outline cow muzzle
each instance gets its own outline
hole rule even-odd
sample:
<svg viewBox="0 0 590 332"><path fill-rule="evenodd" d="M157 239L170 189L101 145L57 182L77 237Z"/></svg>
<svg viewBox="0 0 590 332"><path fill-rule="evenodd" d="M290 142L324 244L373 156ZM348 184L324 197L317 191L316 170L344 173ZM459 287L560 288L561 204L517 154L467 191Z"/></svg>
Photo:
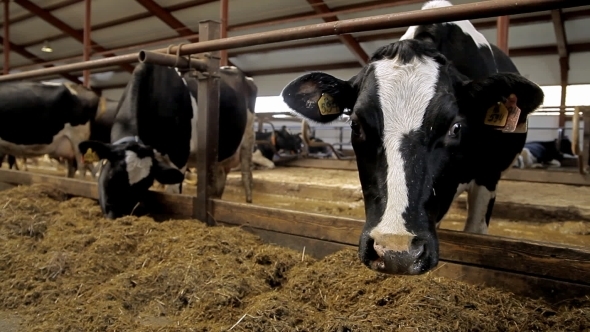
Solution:
<svg viewBox="0 0 590 332"><path fill-rule="evenodd" d="M359 247L359 255L361 260L366 266L375 271L388 274L399 275L419 275L427 272L434 268L438 263L438 242L418 237L409 240L409 244L405 248L401 249L397 246L388 244L388 241L376 241L367 235L361 237L361 244Z"/></svg>

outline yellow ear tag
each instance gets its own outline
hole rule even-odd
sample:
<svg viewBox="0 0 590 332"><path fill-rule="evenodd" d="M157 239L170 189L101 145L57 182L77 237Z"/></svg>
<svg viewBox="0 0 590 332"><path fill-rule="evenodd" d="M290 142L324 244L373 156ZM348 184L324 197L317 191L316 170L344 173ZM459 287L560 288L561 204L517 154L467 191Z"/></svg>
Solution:
<svg viewBox="0 0 590 332"><path fill-rule="evenodd" d="M334 103L334 101L333 97L327 94L323 93L321 97L318 101L318 105L321 115L326 115L339 114L340 110L338 106Z"/></svg>
<svg viewBox="0 0 590 332"><path fill-rule="evenodd" d="M498 103L487 110L486 115L484 120L484 124L497 127L504 127L506 124L509 112L505 105L502 103Z"/></svg>
<svg viewBox="0 0 590 332"><path fill-rule="evenodd" d="M100 159L96 153L90 148L86 151L86 152L83 157L85 163L89 163L98 162Z"/></svg>

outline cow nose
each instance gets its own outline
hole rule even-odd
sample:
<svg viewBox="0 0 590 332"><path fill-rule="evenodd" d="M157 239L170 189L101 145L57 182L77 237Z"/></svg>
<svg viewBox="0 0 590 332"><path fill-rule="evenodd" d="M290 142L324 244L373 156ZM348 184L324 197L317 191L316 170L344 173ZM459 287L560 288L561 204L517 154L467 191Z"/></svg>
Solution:
<svg viewBox="0 0 590 332"><path fill-rule="evenodd" d="M417 275L426 272L437 264L432 264L432 260L430 259L426 245L422 243L414 241L413 242L407 249L408 250L401 251L390 249L376 242L373 245L377 258L371 261L369 265L370 268L377 271L389 274L410 275Z"/></svg>

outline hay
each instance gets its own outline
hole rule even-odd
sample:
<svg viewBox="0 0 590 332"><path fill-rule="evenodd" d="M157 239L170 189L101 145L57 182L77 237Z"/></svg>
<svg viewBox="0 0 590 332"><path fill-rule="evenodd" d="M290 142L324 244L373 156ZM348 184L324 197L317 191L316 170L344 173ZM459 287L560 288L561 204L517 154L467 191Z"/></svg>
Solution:
<svg viewBox="0 0 590 332"><path fill-rule="evenodd" d="M177 220L158 223L147 217L125 217L114 221L101 218L100 209L94 201L80 198L67 199L65 195L47 186L18 187L0 194L0 327L17 321L20 331L387 331L395 330L446 331L557 331L564 330L579 331L590 328L590 300L568 302L555 307L542 302L524 299L490 288L477 287L428 275L417 277L389 277L372 272L360 264L353 250L345 250L318 261L306 256L302 262L302 253L262 243L258 238L237 228L217 227L211 228L190 220Z"/></svg>

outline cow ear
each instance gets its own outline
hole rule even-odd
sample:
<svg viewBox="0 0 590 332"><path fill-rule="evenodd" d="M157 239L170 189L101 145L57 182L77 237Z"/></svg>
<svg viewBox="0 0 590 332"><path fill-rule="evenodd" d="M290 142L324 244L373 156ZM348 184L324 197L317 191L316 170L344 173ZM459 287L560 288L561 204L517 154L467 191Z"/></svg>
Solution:
<svg viewBox="0 0 590 332"><path fill-rule="evenodd" d="M180 183L184 181L184 175L181 171L176 168L170 166L165 163L158 160L154 158L156 162L155 167L155 172L154 176L157 181L162 184L167 185L176 184Z"/></svg>
<svg viewBox="0 0 590 332"><path fill-rule="evenodd" d="M299 77L287 85L283 90L281 94L286 104L294 111L305 118L314 122L323 123L332 122L342 115L345 109L351 110L356 102L357 92L350 83L321 72L313 72Z"/></svg>
<svg viewBox="0 0 590 332"><path fill-rule="evenodd" d="M103 143L98 141L93 141L90 140L79 143L78 147L84 158L84 162L97 162L102 159L109 159L112 154L111 149L111 145Z"/></svg>
<svg viewBox="0 0 590 332"><path fill-rule="evenodd" d="M462 113L468 117L475 116L480 120L485 119L487 111L499 103L503 103L507 104L516 102L516 106L521 110L519 123L523 123L527 116L538 108L543 103L544 95L543 91L538 85L518 74L514 73L496 73L482 80L468 82L457 88L457 100Z"/></svg>

